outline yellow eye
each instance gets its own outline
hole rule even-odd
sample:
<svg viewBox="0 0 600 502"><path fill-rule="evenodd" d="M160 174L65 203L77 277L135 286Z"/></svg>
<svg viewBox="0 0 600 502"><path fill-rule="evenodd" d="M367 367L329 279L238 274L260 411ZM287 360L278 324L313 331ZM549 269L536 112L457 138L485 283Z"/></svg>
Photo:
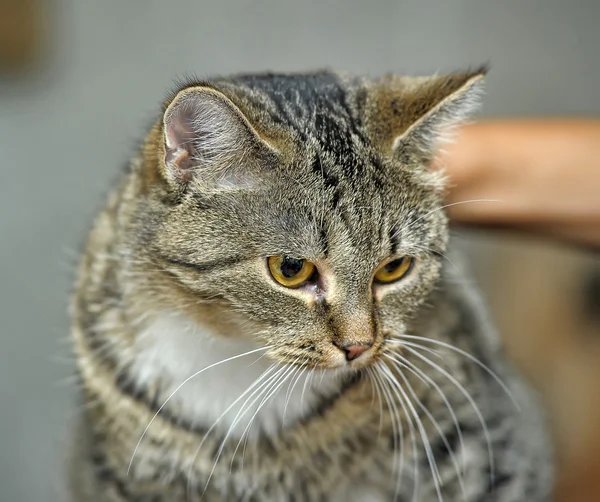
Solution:
<svg viewBox="0 0 600 502"><path fill-rule="evenodd" d="M413 258L406 256L393 260L380 267L375 273L374 280L379 283L391 283L399 280L406 276L411 269L413 262Z"/></svg>
<svg viewBox="0 0 600 502"><path fill-rule="evenodd" d="M311 277L315 270L315 265L303 259L297 259L292 257L281 255L283 256L272 256L268 258L268 263L269 269L273 277L277 282L286 287L293 288L299 287Z"/></svg>

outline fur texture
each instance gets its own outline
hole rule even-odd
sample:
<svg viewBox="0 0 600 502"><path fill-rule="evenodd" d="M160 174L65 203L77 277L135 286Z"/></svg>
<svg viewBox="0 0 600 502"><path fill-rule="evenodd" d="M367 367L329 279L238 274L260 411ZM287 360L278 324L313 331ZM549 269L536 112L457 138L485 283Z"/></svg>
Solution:
<svg viewBox="0 0 600 502"><path fill-rule="evenodd" d="M504 359L475 292L460 285L462 276L445 259L449 231L443 209L443 177L428 167L438 145L472 111L481 90L483 70L424 78L388 77L371 80L329 73L243 75L206 82L187 82L170 96L140 151L95 222L80 269L73 309L73 332L85 406L74 451L73 492L76 501L390 501L547 501L553 480L549 442L535 399ZM295 289L282 286L271 277L266 258L283 255L314 262L318 277ZM392 258L412 257L414 265L405 278L389 285L374 282L374 272ZM343 347L363 344L371 348L356 360L347 360Z"/></svg>

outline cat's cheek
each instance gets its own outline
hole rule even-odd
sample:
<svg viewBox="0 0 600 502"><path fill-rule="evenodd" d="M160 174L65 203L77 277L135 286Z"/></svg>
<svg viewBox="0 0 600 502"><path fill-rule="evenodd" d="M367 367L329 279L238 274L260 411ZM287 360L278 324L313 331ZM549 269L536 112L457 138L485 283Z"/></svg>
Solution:
<svg viewBox="0 0 600 502"><path fill-rule="evenodd" d="M376 309L379 313L380 319L383 324L389 323L394 330L398 330L399 326L409 322L427 301L431 292L434 289L432 285L420 283L406 289L385 295L377 304Z"/></svg>

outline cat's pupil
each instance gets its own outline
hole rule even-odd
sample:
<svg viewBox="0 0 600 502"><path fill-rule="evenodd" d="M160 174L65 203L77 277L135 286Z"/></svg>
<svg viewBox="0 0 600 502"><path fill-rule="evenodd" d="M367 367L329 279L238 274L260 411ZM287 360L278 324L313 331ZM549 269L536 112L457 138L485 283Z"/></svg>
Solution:
<svg viewBox="0 0 600 502"><path fill-rule="evenodd" d="M386 272L391 273L395 271L402 263L404 260L404 258L401 258L394 260L385 265L384 268Z"/></svg>
<svg viewBox="0 0 600 502"><path fill-rule="evenodd" d="M291 278L298 274L302 270L304 266L304 260L289 257L285 257L282 261L280 269L283 275L287 278Z"/></svg>

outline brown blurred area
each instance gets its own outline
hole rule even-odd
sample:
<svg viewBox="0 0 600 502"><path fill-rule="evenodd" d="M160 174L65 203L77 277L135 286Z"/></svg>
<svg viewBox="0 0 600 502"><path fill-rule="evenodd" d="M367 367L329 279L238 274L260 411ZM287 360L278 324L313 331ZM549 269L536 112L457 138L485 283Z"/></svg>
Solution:
<svg viewBox="0 0 600 502"><path fill-rule="evenodd" d="M27 69L34 64L40 52L41 46L43 23L44 19L42 15L40 0L0 0L0 72L7 73L18 73Z"/></svg>
<svg viewBox="0 0 600 502"><path fill-rule="evenodd" d="M600 260L597 254L523 236L488 235L477 251L481 262L476 269L508 351L515 363L540 392L547 407L554 432L559 464L556 502L592 502L600 500Z"/></svg>
<svg viewBox="0 0 600 502"><path fill-rule="evenodd" d="M473 65L493 57L485 113L493 115L600 114L597 96L600 78L597 54L600 1L581 2L581 10L558 0L522 2L439 1L433 14L420 0L385 0L373 4L356 0L286 2L280 13L270 5L248 9L241 2L152 2L148 0L0 0L0 267L0 318L6 336L0 339L0 390L2 404L0 436L0 501L63 501L58 488L61 440L72 393L53 384L65 376L62 367L50 360L68 331L66 305L74 259L65 259L65 247L74 256L104 193L145 127L144 122L174 78L196 70L199 75L262 70L297 70L331 65L357 73L420 72ZM469 233L466 244L474 258L475 270L512 358L539 390L549 411L559 459L557 502L600 502L600 256L552 242L498 233ZM423 44L415 52L414 39Z"/></svg>

